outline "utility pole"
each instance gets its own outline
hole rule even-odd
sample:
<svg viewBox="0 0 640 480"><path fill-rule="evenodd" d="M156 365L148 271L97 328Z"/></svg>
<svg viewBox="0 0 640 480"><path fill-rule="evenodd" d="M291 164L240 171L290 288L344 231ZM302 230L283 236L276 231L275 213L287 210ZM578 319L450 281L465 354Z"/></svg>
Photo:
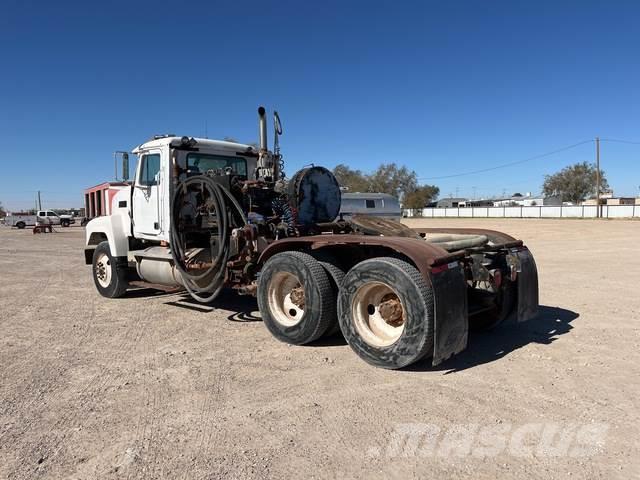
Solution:
<svg viewBox="0 0 640 480"><path fill-rule="evenodd" d="M41 195L39 189L38 191L38 210L42 210L41 203Z"/></svg>
<svg viewBox="0 0 640 480"><path fill-rule="evenodd" d="M600 185L601 181L600 174L600 140L597 136L595 140L596 142L596 191L597 213L597 218L601 218L600 195Z"/></svg>

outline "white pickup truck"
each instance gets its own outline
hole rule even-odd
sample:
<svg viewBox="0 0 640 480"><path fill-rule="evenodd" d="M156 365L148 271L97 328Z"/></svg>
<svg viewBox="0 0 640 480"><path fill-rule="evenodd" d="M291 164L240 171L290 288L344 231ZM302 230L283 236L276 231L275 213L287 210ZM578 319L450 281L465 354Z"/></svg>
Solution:
<svg viewBox="0 0 640 480"><path fill-rule="evenodd" d="M63 227L68 227L75 222L75 218L69 215L59 215L55 212L51 210L41 210L35 215L28 215L16 214L8 215L5 220L5 225L15 227L19 229L23 229L27 226L33 226L37 224L44 224L59 225Z"/></svg>

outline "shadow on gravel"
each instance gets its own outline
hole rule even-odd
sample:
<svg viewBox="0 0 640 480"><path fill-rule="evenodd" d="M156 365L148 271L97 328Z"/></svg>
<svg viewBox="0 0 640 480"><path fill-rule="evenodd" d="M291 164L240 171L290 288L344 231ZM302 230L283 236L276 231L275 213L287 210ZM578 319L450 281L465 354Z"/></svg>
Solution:
<svg viewBox="0 0 640 480"><path fill-rule="evenodd" d="M304 345L307 347L325 347L344 346L348 345L344 337L340 331L335 334L329 337L323 337L311 343Z"/></svg>
<svg viewBox="0 0 640 480"><path fill-rule="evenodd" d="M431 359L421 361L406 368L405 371L446 371L446 374L453 373L497 360L530 343L550 344L560 336L567 333L573 328L571 322L580 317L578 313L558 307L540 306L540 315L535 319L521 324L511 323L500 326L493 330L482 332L470 332L467 349L450 359L435 367L431 365Z"/></svg>
<svg viewBox="0 0 640 480"><path fill-rule="evenodd" d="M125 299L143 298L160 297L171 296L176 294L176 292L167 292L150 288L138 288L129 290L120 298Z"/></svg>
<svg viewBox="0 0 640 480"><path fill-rule="evenodd" d="M213 302L206 304L200 303L195 300L188 294L181 294L178 300L166 302L166 304L199 312L211 312L217 310L225 310L234 312L226 318L231 321L242 322L250 322L261 321L258 311L258 307L256 299L251 296L241 296L231 290L223 290L217 298Z"/></svg>

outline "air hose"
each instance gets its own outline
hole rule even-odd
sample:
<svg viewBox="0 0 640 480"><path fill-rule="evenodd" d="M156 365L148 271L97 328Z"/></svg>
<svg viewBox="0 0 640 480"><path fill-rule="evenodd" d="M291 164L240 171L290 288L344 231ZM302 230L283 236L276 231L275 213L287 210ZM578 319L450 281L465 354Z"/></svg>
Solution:
<svg viewBox="0 0 640 480"><path fill-rule="evenodd" d="M285 199L281 198L277 198L272 201L272 208L275 214L281 217L282 221L287 227L287 236L296 236L295 223L295 213L291 206Z"/></svg>
<svg viewBox="0 0 640 480"><path fill-rule="evenodd" d="M207 175L196 175L188 178L176 185L171 204L171 255L175 265L181 274L184 286L193 299L202 303L208 303L215 299L223 288L225 280L225 270L229 255L229 247L230 229L232 220L235 215L235 225L247 225L246 217L241 207L230 191ZM209 211L215 211L217 226L216 241L210 241L211 265L203 272L195 273L193 269L189 269L185 261L187 253L185 239L180 230L183 223L181 212L185 198L193 193L189 188L198 185L203 198L206 190L208 194L207 202ZM206 284L200 283L206 279Z"/></svg>

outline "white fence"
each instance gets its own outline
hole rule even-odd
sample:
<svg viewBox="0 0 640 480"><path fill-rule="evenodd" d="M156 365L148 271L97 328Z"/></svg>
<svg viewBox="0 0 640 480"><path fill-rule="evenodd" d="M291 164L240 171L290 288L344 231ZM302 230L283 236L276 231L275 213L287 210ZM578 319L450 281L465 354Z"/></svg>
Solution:
<svg viewBox="0 0 640 480"><path fill-rule="evenodd" d="M421 217L434 218L443 217L490 218L597 218L597 205L584 205L582 206L532 206L476 207L443 208L405 209L404 216L411 218ZM602 218L640 218L640 205L604 205L600 207Z"/></svg>

